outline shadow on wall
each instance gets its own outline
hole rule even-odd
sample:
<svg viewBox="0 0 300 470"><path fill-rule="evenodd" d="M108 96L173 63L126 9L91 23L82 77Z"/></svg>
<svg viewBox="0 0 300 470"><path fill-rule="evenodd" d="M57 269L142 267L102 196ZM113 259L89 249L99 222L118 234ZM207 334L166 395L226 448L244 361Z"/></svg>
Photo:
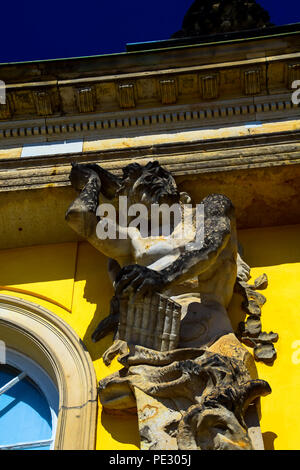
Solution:
<svg viewBox="0 0 300 470"><path fill-rule="evenodd" d="M140 437L138 427L138 419L136 413L132 414L124 414L124 416L118 415L109 414L103 411L102 410L101 417L101 423L104 429L106 429L111 435L112 439L119 443L123 443L127 445L133 445L140 448ZM101 446L103 450L111 450L111 448L105 449L105 444Z"/></svg>
<svg viewBox="0 0 300 470"><path fill-rule="evenodd" d="M92 321L90 322L83 338L83 341L86 346L93 361L94 361L102 357L103 353L110 347L113 341L113 333L108 334L108 335L100 340L96 343L92 343L91 337L99 323L109 314L109 309L110 299L106 299L106 295L104 299L99 303L98 301L96 308ZM91 301L90 292L91 291L88 286L85 290L84 296L89 302Z"/></svg>
<svg viewBox="0 0 300 470"><path fill-rule="evenodd" d="M91 340L91 336L100 321L108 315L109 311L110 300L114 293L107 271L107 258L96 250L88 242L75 243L41 245L12 249L0 250L0 264L7 268L0 270L0 286L15 288L21 288L23 292L33 296L32 301L39 304L39 297L62 306L68 312L66 320L81 336L93 360L100 358L102 354L112 343L112 334L95 344Z"/></svg>
<svg viewBox="0 0 300 470"><path fill-rule="evenodd" d="M92 305L92 309L88 308L91 319L84 334L83 341L89 352L93 361L99 359L108 347L112 344L114 334L110 334L96 343L92 342L91 337L99 323L109 314L110 306L110 301L114 294L114 290L107 272L107 263L108 259L89 244L85 242L79 243L76 274L75 278L76 282L82 281L86 281L84 287L84 291L79 290L77 302L83 304L83 316L84 314L84 309L87 309L87 303ZM73 304L76 300L74 297ZM82 294L83 298L79 298Z"/></svg>
<svg viewBox="0 0 300 470"><path fill-rule="evenodd" d="M250 229L238 231L238 237L239 241L244 248L244 260L252 267L262 267L279 265L283 264L296 263L300 262L300 246L299 242L300 236L300 225L291 225L293 226L271 227L267 227L259 229Z"/></svg>
<svg viewBox="0 0 300 470"><path fill-rule="evenodd" d="M40 245L0 250L0 261L1 266L6 266L6 268L0 270L0 285L5 286L14 286L30 284L46 283L53 281L58 281L66 279L73 279L76 265L76 253L77 249L76 242L55 244Z"/></svg>
<svg viewBox="0 0 300 470"><path fill-rule="evenodd" d="M274 445L275 439L278 437L277 434L276 434L272 432L266 432L262 434L265 450L275 450Z"/></svg>

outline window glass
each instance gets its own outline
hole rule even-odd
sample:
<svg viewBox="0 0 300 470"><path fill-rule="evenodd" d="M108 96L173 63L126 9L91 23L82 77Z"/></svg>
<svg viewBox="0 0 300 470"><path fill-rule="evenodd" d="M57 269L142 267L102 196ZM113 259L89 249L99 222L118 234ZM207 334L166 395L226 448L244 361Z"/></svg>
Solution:
<svg viewBox="0 0 300 470"><path fill-rule="evenodd" d="M0 367L0 448L23 449L34 449L45 450L53 448L55 430L56 418L55 410L50 406L49 401L41 389L36 383L32 377L28 375L27 371L3 363ZM41 376L38 381L41 382Z"/></svg>

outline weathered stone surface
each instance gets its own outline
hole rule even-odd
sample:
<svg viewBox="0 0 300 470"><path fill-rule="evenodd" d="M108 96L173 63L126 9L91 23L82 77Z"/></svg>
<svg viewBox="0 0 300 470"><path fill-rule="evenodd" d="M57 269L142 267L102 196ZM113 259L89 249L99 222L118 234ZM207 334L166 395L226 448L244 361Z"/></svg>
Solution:
<svg viewBox="0 0 300 470"><path fill-rule="evenodd" d="M40 116L50 115L54 112L53 111L51 100L51 96L49 92L43 91L36 91L38 92L33 92L33 100L35 104L37 114Z"/></svg>
<svg viewBox="0 0 300 470"><path fill-rule="evenodd" d="M256 360L265 362L266 363L273 363L275 359L277 354L275 349L272 343L264 344L262 344L255 347L254 350L254 356Z"/></svg>
<svg viewBox="0 0 300 470"><path fill-rule="evenodd" d="M241 338L240 338L242 343L252 348L256 347L257 343L253 337L252 338L247 336L241 336Z"/></svg>
<svg viewBox="0 0 300 470"><path fill-rule="evenodd" d="M254 288L258 290L266 289L268 286L268 279L266 274L263 274L256 279L255 278L254 284ZM252 285L251 288L253 288Z"/></svg>
<svg viewBox="0 0 300 470"><path fill-rule="evenodd" d="M262 343L266 343L273 342L271 343L277 342L279 337L277 333L269 332L271 333L261 332L257 338L256 337L256 342Z"/></svg>
<svg viewBox="0 0 300 470"><path fill-rule="evenodd" d="M106 408L114 407L116 402L120 405L119 396L125 407L131 403L123 398L131 396L130 391L136 396L137 402L142 449L153 450L177 449L184 450L229 450L233 449L248 450L253 449L244 420L244 414L249 405L259 396L264 396L270 393L270 388L266 382L259 380L251 380L243 363L238 360L200 349L178 350L162 353L157 352L137 346L132 346L129 354L121 358L124 369L100 381L99 386L101 404Z"/></svg>
<svg viewBox="0 0 300 470"><path fill-rule="evenodd" d="M251 337L256 337L260 334L261 330L261 322L259 317L252 315L248 317L245 326L245 330L244 334L247 335L249 335Z"/></svg>
<svg viewBox="0 0 300 470"><path fill-rule="evenodd" d="M127 135L128 126L134 131L137 126L154 128L160 133L159 115L164 124L176 129L184 127L197 129L204 127L210 127L215 120L227 126L229 122L267 120L273 115L276 122L282 118L288 119L298 111L291 105L290 94L291 80L297 79L299 62L299 32L297 27L284 36L284 41L279 41L273 31L268 31L268 38L264 38L264 48L261 48L261 38L240 38L233 46L231 41L218 41L187 48L174 47L172 51L165 49L147 51L147 61L144 54L119 54L68 60L68 66L61 60L42 61L34 66L28 63L1 64L0 78L10 87L7 94L9 104L0 106L0 130L5 142L10 143L32 141L32 135L38 143L43 134L52 140L53 134L61 134L65 138L73 139L88 133L93 140L105 133L117 132L121 129ZM167 89L163 100L159 90L161 81L165 83ZM39 115L48 116L40 127L35 122ZM207 109L207 103L200 102L200 96L215 102ZM249 75L250 87L245 87L244 73ZM41 94L38 105L33 96L38 89ZM262 100L255 102L251 97L255 91ZM123 86L124 97L119 97L119 85ZM203 77L206 82L203 89L201 82ZM78 111L85 114L78 117ZM135 114L134 106L139 108ZM141 114L143 108L146 112Z"/></svg>
<svg viewBox="0 0 300 470"><path fill-rule="evenodd" d="M253 300L249 300L246 302L242 303L242 306L246 313L250 315L260 316L261 315L261 311L260 306L258 303Z"/></svg>
<svg viewBox="0 0 300 470"><path fill-rule="evenodd" d="M258 289L265 289L268 285L268 279L265 273L255 280L253 285L249 285L246 281L247 276L242 274L245 272L245 266L240 270L241 275L237 277L237 281L234 289L241 294L246 300L241 305L242 309L249 315L246 322L239 322L237 334L241 341L241 342L250 347L254 348L254 356L257 361L262 361L266 363L272 363L276 357L276 352L272 343L278 341L278 334L271 332L269 333L261 332L262 325L261 320L261 307L266 301L266 297L255 291Z"/></svg>
<svg viewBox="0 0 300 470"><path fill-rule="evenodd" d="M277 342L278 340L278 334L272 332L268 333L264 332L259 333L259 335L250 337L251 336L245 336L248 334L244 331L246 330L242 328L241 327L239 335L240 333L241 342L246 345L250 347L255 348L259 346L260 345L267 345L271 346L271 343ZM263 362L263 355L261 355L260 359L257 359L259 356L259 349L256 358L257 360L262 360Z"/></svg>

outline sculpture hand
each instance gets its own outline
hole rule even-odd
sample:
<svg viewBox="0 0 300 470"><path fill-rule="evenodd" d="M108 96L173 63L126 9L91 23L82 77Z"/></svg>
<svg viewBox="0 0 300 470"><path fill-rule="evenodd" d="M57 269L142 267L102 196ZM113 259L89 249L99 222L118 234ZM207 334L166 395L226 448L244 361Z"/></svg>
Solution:
<svg viewBox="0 0 300 470"><path fill-rule="evenodd" d="M134 292L138 296L145 296L150 294L154 292L161 292L165 285L165 281L162 275L158 272L143 266L139 265L128 265L121 269L116 278L115 284L116 288L116 296L124 296L129 295L130 292Z"/></svg>

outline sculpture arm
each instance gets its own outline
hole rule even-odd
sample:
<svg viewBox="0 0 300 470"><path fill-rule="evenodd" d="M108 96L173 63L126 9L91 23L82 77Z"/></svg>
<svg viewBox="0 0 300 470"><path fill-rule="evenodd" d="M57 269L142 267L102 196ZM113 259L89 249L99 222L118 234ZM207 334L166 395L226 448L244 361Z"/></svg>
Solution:
<svg viewBox="0 0 300 470"><path fill-rule="evenodd" d="M111 258L127 257L130 253L131 247L131 243L127 233L127 229L119 226L116 222L111 221L110 225L114 232L116 237L103 239L97 236L97 226L101 221L97 214L97 209L99 202L99 196L101 189L101 181L99 176L94 170L92 165L74 165L70 175L71 184L76 190L80 192L78 196L72 203L67 210L65 218L68 223L72 228L76 232L82 237L87 240L99 251Z"/></svg>
<svg viewBox="0 0 300 470"><path fill-rule="evenodd" d="M187 249L169 266L161 271L160 272L164 281L165 288L168 288L174 284L194 277L199 275L208 269L212 265L213 265L220 254L226 246L231 236L231 225L229 217L212 217L207 220L205 224L204 242L202 247L199 249Z"/></svg>
<svg viewBox="0 0 300 470"><path fill-rule="evenodd" d="M231 235L231 225L229 217L211 217L206 223L206 236L203 247L197 250L186 250L169 266L160 271L156 271L140 265L128 265L121 269L116 278L116 296L128 294L132 290L139 296L143 296L153 292L161 292L171 287L171 285L196 276L207 270L216 260L227 244Z"/></svg>

